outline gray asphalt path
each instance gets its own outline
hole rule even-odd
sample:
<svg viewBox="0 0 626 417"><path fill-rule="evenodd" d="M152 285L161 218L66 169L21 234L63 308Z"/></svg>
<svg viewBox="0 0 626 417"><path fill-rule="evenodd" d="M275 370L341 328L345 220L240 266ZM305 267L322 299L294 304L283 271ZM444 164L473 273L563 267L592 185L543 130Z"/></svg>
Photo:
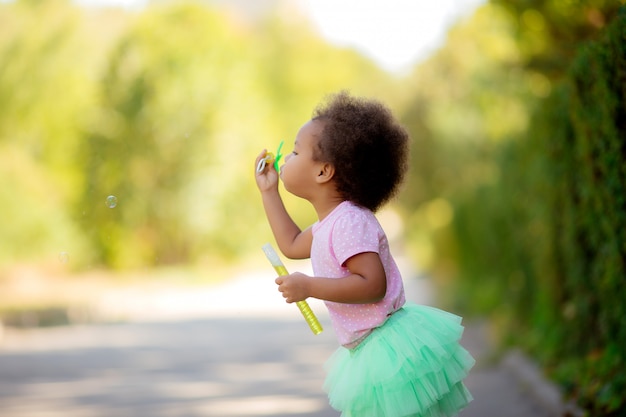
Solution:
<svg viewBox="0 0 626 417"><path fill-rule="evenodd" d="M488 328L485 322L468 322L466 326L462 342L465 347L469 350L477 361L475 366L466 380L466 385L474 397L474 401L461 413L459 417L551 417L547 411L536 399L534 388L527 385L515 377L513 372L498 359L494 355L493 346L489 344Z"/></svg>
<svg viewBox="0 0 626 417"><path fill-rule="evenodd" d="M215 295L214 304L228 296L228 288L235 288L239 298L242 285L254 296L256 303L242 303L252 308L245 310L232 309L229 314L196 318L177 316L175 320L137 321L120 324L73 326L18 331L6 329L0 339L0 417L171 417L212 416L338 417L338 413L329 407L322 386L324 375L322 365L337 345L322 306L312 304L326 330L320 335L314 337L292 305L273 310L280 298L269 298L265 309L259 300L267 297L250 286L252 281L236 282L207 293ZM460 417L543 417L543 411L537 408L525 391L506 370L490 361L490 350L483 325L469 324L462 342L479 361L466 382L475 399ZM407 291L414 302L425 302L431 297L425 280L408 281ZM152 302L151 306L172 304L161 300ZM185 303L193 305L193 299L182 298Z"/></svg>
<svg viewBox="0 0 626 417"><path fill-rule="evenodd" d="M329 406L321 387L323 372L321 365L334 347L331 331L315 337L301 321L271 319L225 318L163 323L140 323L56 328L27 331L17 335L7 335L11 344L0 352L0 417L84 417L257 416L338 416Z"/></svg>

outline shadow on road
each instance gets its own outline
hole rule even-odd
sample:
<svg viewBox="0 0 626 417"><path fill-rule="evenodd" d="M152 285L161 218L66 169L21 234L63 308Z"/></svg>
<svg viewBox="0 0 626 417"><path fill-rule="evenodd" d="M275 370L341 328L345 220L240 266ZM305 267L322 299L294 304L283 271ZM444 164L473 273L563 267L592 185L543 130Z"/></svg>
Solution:
<svg viewBox="0 0 626 417"><path fill-rule="evenodd" d="M335 341L330 331L314 337L306 325L295 320L222 318L218 319L166 323L105 325L31 330L8 336L0 355L0 409L3 417L61 416L68 417L107 416L147 416L151 417L182 416L338 416L329 406L321 387L323 376L321 365L334 349Z"/></svg>

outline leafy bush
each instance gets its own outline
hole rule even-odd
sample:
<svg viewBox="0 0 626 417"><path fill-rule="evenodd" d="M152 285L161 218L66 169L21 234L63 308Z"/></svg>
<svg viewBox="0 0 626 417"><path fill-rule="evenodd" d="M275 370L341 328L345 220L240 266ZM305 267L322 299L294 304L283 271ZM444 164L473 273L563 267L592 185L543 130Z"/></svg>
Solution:
<svg viewBox="0 0 626 417"><path fill-rule="evenodd" d="M623 371L626 366L626 327L623 322L626 315L626 128L626 7L604 31L602 37L581 47L565 78L537 110L525 135L502 145L497 154L502 174L496 183L477 189L468 197L457 200L454 226L459 248L462 277L458 288L466 307L504 317L509 340L525 345L545 366L566 391L595 416L618 415L626 406L626 376Z"/></svg>

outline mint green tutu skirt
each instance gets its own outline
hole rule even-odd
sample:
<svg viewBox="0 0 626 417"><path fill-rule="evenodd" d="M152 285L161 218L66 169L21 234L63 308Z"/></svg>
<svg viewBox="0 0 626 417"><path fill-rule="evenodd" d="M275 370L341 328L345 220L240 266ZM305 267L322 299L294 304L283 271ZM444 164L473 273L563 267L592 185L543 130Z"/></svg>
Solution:
<svg viewBox="0 0 626 417"><path fill-rule="evenodd" d="M431 307L412 304L407 304L389 318L384 325L376 329L353 349L341 347L335 351L325 364L327 375L324 385L332 407L342 412L342 417L431 417L454 416L472 400L472 396L462 382L476 361L459 343L463 330L459 316Z"/></svg>

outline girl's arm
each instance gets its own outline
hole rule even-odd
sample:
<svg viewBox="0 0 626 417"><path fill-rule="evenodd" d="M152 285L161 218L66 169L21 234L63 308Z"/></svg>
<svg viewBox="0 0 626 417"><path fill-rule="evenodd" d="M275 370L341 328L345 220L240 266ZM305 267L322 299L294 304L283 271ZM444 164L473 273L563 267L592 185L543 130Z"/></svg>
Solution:
<svg viewBox="0 0 626 417"><path fill-rule="evenodd" d="M382 263L378 254L373 252L365 252L352 257L346 262L346 266L352 274L342 278L311 277L301 273L295 273L277 278L275 282L279 285L279 289L288 303L300 301L310 297L333 302L356 304L373 303L381 300L386 295L386 275Z"/></svg>
<svg viewBox="0 0 626 417"><path fill-rule="evenodd" d="M298 226L293 220L287 211L278 190L278 174L271 163L262 173L256 173L256 179L257 185L261 193L264 210L277 244L282 253L287 257L293 259L302 259L309 258L312 244L312 232L309 227L303 231ZM257 158L255 164L255 169L259 162L267 154L265 149Z"/></svg>
<svg viewBox="0 0 626 417"><path fill-rule="evenodd" d="M269 223L278 246L282 253L287 257L293 259L304 259L310 257L312 241L312 232L309 227L303 231L296 224L288 213L279 194L278 189L274 190L262 192L262 199L265 212Z"/></svg>

